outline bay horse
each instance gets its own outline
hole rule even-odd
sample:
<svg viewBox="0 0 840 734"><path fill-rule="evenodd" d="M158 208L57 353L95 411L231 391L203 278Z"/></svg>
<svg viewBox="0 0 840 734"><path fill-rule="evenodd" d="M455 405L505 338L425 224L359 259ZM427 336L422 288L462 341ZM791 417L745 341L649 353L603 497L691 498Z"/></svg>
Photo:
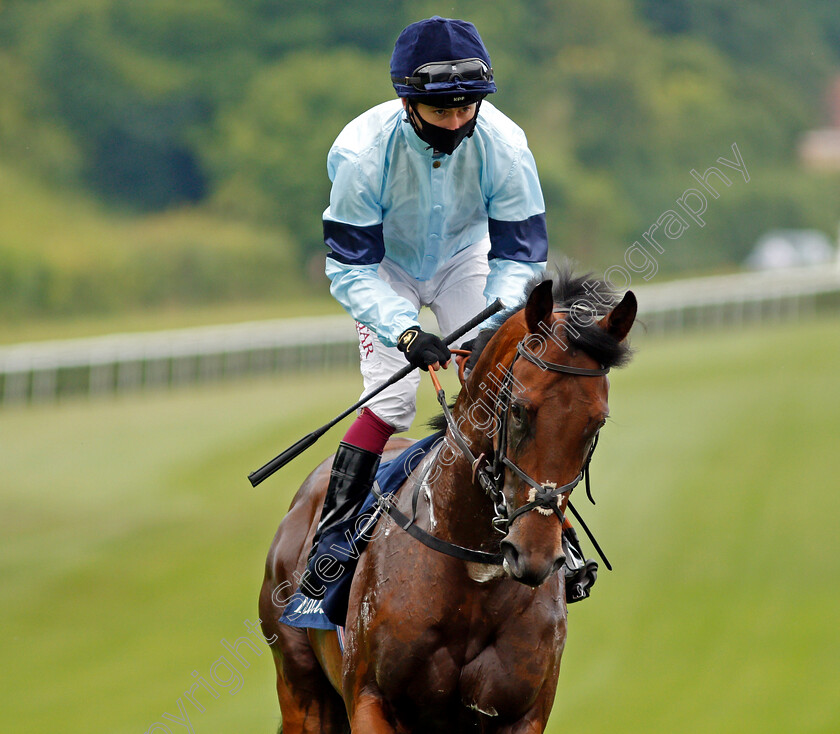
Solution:
<svg viewBox="0 0 840 734"><path fill-rule="evenodd" d="M457 558L433 549L405 531L384 513L353 578L342 653L336 631L298 629L279 623L278 589L296 587L303 572L328 481L331 457L314 470L298 491L269 551L259 605L263 633L274 654L283 734L335 733L470 732L521 734L543 732L552 708L567 631L563 566L562 521L571 489L580 481L608 412L608 370L630 359L626 337L636 317L636 298L629 290L620 301L601 281L564 272L531 286L525 306L501 315L496 329L482 331L473 349L469 375L450 413L444 448L423 460L408 480L423 491L398 493L394 508L415 516L415 525L440 542L500 561L484 563ZM406 439L391 439L383 461L412 444Z"/></svg>

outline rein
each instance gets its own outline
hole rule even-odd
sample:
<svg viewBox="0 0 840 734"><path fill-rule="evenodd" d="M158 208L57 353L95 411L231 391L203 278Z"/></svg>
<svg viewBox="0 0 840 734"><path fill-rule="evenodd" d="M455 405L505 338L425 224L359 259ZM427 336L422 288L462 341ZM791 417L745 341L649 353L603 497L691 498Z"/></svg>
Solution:
<svg viewBox="0 0 840 734"><path fill-rule="evenodd" d="M432 369L429 374L435 387L447 426L457 447L470 464L473 477L493 501L494 515L492 522L494 529L504 535L515 520L527 512L535 510L543 514L555 514L562 524L566 520L560 508L559 497L570 493L584 479L587 495L593 503L590 488L589 467L598 439L597 433L581 471L573 480L559 487L553 482L538 483L507 457L507 428L511 402L512 371L517 359L521 356L542 369L581 377L604 376L610 371L608 367L593 369L575 367L544 361L527 349L524 338L517 346L517 353L506 372L497 401L499 408L497 413L499 445L495 451L491 469L484 461L484 453L476 457L455 421L447 404L445 393ZM493 565L502 565L503 555L469 549L437 538L415 524L417 495L432 463L428 466L415 484L413 504L415 511L410 518L399 511L380 492L376 483L373 489L379 505L400 527L429 548L464 561ZM506 470L510 471L531 488L528 502L511 511L503 491ZM611 565L588 527L568 498L567 506L585 532L608 569L612 570Z"/></svg>

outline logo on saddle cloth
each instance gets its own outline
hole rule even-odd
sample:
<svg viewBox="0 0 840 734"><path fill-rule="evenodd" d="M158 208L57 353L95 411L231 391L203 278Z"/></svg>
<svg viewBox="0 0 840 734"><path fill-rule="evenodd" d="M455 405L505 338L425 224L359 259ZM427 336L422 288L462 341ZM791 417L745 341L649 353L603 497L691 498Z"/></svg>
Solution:
<svg viewBox="0 0 840 734"><path fill-rule="evenodd" d="M290 612L294 615L317 614L323 614L324 612L322 608L323 600L312 599L304 596L298 606Z"/></svg>

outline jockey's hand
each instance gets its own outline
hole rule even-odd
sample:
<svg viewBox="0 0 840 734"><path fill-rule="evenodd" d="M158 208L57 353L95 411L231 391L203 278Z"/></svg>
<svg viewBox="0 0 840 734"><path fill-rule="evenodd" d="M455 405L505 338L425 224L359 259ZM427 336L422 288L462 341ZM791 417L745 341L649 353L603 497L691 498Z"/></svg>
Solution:
<svg viewBox="0 0 840 734"><path fill-rule="evenodd" d="M430 365L437 370L441 365L446 369L451 358L451 352L441 339L436 335L425 332L418 326L411 327L402 333L398 340L397 348L405 354L407 360L413 365L427 371Z"/></svg>

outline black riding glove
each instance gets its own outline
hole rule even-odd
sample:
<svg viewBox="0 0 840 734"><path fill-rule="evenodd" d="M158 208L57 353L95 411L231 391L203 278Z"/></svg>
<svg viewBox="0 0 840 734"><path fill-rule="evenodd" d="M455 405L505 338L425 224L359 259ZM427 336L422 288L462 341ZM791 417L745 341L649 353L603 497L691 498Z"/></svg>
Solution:
<svg viewBox="0 0 840 734"><path fill-rule="evenodd" d="M436 335L425 332L418 326L409 328L401 334L396 347L405 354L407 360L413 365L427 371L429 366L437 362L443 365L451 359L451 352L441 339Z"/></svg>

